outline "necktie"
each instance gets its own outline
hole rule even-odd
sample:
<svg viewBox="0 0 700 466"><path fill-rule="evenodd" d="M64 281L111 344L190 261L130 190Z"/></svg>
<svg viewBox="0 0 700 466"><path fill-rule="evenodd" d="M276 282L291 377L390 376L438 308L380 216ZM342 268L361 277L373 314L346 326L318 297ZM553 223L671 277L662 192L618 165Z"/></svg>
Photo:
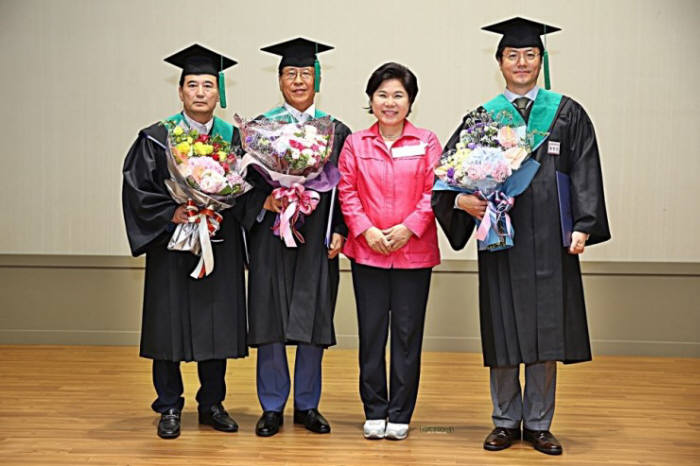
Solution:
<svg viewBox="0 0 700 466"><path fill-rule="evenodd" d="M516 108L523 118L525 118L527 108L531 100L529 98L525 97L517 97L513 102Z"/></svg>

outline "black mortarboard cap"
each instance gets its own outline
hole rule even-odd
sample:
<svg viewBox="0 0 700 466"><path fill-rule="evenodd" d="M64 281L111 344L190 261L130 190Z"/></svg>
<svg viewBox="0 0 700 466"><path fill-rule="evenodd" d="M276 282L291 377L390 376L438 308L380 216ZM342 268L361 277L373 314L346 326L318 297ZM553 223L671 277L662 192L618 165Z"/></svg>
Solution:
<svg viewBox="0 0 700 466"><path fill-rule="evenodd" d="M262 48L260 50L270 53L281 56L281 60L278 69L281 70L286 66L302 67L311 66L315 66L315 91L318 92L320 83L320 66L317 58L317 54L333 49L333 47L300 37Z"/></svg>
<svg viewBox="0 0 700 466"><path fill-rule="evenodd" d="M483 30L503 35L498 46L499 49L506 47L522 48L527 47L538 47L544 49L540 36L559 31L559 28L520 17L516 17L491 25L482 27Z"/></svg>
<svg viewBox="0 0 700 466"><path fill-rule="evenodd" d="M550 33L556 32L561 30L560 28L520 17L515 17L504 21L483 27L483 30L503 35L498 45L498 52L502 51L506 47L520 48L531 47L537 47L543 51L544 68L545 76L545 85L546 89L550 89L549 76L549 72L548 53L540 37Z"/></svg>
<svg viewBox="0 0 700 466"><path fill-rule="evenodd" d="M198 44L194 44L164 59L167 62L182 69L182 76L193 74L210 74L218 77L218 82L221 108L226 108L226 103L224 77L223 71L228 68L237 64L236 61L204 47Z"/></svg>

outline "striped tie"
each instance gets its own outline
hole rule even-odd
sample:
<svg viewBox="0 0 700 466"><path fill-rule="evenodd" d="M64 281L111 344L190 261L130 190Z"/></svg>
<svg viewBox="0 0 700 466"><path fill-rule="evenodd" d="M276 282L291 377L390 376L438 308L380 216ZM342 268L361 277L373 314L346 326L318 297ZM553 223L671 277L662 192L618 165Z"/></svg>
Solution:
<svg viewBox="0 0 700 466"><path fill-rule="evenodd" d="M525 97L517 97L513 102L516 108L523 118L525 118L527 109L531 100L529 98Z"/></svg>

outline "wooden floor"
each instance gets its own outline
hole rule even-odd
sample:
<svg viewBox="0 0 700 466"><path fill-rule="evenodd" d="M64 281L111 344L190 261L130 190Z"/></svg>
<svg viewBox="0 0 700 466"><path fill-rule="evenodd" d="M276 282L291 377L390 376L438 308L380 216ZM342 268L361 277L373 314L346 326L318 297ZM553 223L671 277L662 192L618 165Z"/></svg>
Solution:
<svg viewBox="0 0 700 466"><path fill-rule="evenodd" d="M183 365L186 394L182 436L175 440L160 440L156 435L157 416L148 407L153 398L149 361L140 359L133 347L0 346L0 465L108 465L340 464L490 464L515 465L568 464L585 465L608 464L700 464L700 359L599 357L591 363L559 367L557 402L553 431L564 444L562 457L548 457L521 443L501 452L483 451L482 442L491 427L487 369L482 367L480 355L459 353L424 353L420 393L408 440L399 442L363 440L361 430L363 415L358 393L356 351L331 349L325 356L323 395L320 408L334 429L330 435L316 435L292 424L291 406L287 406L286 424L279 435L265 439L254 436L254 425L260 411L255 392L254 357L230 362L227 375L228 393L225 406L241 426L239 433L225 434L198 425L194 397L198 383L194 364Z"/></svg>

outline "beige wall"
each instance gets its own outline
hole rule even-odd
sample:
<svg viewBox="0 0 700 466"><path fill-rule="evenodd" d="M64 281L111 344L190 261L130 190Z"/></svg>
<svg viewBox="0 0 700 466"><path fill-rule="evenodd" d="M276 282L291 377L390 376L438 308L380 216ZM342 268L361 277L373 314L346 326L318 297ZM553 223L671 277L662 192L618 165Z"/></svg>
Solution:
<svg viewBox="0 0 700 466"><path fill-rule="evenodd" d="M334 45L337 49L321 56L324 80L317 104L359 130L372 122L363 110L365 81L375 66L392 59L406 64L418 74L421 89L412 119L416 124L433 129L444 143L464 112L500 92L503 84L493 57L498 37L478 30L482 26L515 14L538 19L564 28L549 38L553 87L582 101L595 123L600 143L614 241L586 252L586 260L622 262L700 262L700 244L686 235L700 229L700 216L687 214L697 203L696 179L700 166L695 135L700 124L696 79L700 71L700 55L694 51L700 37L696 23L700 15L700 1L604 0L575 1L543 0L486 2L459 0L249 1L119 0L1 0L0 5L0 61L3 65L0 81L3 168L0 172L0 197L7 203L0 227L0 254L128 255L120 207L121 163L139 128L178 111L177 71L161 59L196 40L241 62L226 75L230 108L218 114L230 122L235 111L250 117L280 102L275 79L276 59L257 50L262 46L302 34ZM443 258L475 259L473 245L463 252L452 252L443 240Z"/></svg>
<svg viewBox="0 0 700 466"><path fill-rule="evenodd" d="M503 84L493 56L498 37L478 30L482 26L517 14L563 27L549 38L553 88L579 100L590 113L599 137L613 241L586 251L583 266L593 347L598 353L700 356L700 317L696 297L699 284L700 243L693 238L700 227L696 181L700 168L696 136L700 123L697 87L700 2L693 0L600 0L578 1L543 0L486 2L461 0L251 1L119 0L0 0L0 90L2 139L0 189L5 211L0 224L0 342L130 344L138 342L143 271L141 259L129 259L120 205L122 159L140 128L178 111L177 71L161 59L194 41L236 58L241 64L227 72L229 108L217 114L230 122L235 112L251 117L281 102L276 82L276 59L257 50L262 46L302 34L337 47L321 56L324 82L316 103L358 130L373 122L365 112L364 82L375 67L388 60L400 61L416 71L421 89L411 118L415 124L433 129L444 143L464 113L502 90ZM441 236L443 263L433 278L426 331L426 349L479 351L474 244L460 252L452 251ZM355 316L348 270L343 272L336 322L341 346L354 346Z"/></svg>
<svg viewBox="0 0 700 466"><path fill-rule="evenodd" d="M103 256L34 256L0 255L0 294L3 303L0 312L0 343L55 344L139 344L143 279L143 261L139 259ZM700 265L683 264L587 262L583 267L590 333L594 354L610 354L700 357L700 315L697 304L697 291L700 286ZM426 321L424 350L480 352L476 265L475 261L444 261L433 274ZM341 282L335 321L339 347L357 348L355 307L348 261L341 261Z"/></svg>

